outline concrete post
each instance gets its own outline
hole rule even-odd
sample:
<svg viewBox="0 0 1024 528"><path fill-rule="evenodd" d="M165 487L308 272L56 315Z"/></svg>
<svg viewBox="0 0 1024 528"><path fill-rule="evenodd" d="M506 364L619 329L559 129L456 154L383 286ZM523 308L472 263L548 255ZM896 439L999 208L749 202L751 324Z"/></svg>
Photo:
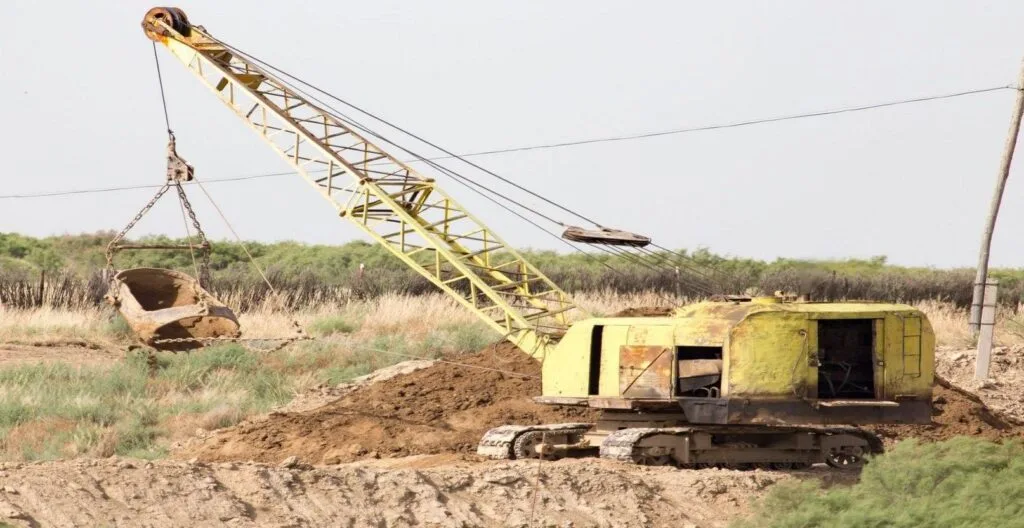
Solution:
<svg viewBox="0 0 1024 528"><path fill-rule="evenodd" d="M975 380L984 381L989 376L991 353L993 341L996 307L996 302L998 281L994 279L989 279L984 286L984 298L980 315L980 329L978 337L976 367Z"/></svg>

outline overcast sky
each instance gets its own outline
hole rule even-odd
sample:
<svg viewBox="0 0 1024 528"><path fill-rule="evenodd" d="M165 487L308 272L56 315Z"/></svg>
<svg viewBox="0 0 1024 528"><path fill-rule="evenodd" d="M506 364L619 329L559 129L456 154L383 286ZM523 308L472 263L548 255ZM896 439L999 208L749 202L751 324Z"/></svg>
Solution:
<svg viewBox="0 0 1024 528"><path fill-rule="evenodd" d="M1016 83L1024 46L1024 2L938 1L613 2L609 1L338 1L272 2L222 1L179 3L191 19L225 41L338 94L455 151L467 152L739 121ZM474 160L517 182L610 225L650 235L662 245L768 259L888 256L892 263L943 267L973 265L1015 95L1004 91L833 116L632 141L480 157ZM162 183L166 140L151 46L138 25L151 2L4 1L0 5L0 95L1 195ZM164 50L160 49L171 119L181 152L203 180L284 171L290 168ZM363 237L297 175L208 186L243 238L337 244ZM0 199L0 231L44 235L120 229L150 197L152 189L31 199ZM992 252L995 266L1024 266L1024 248L1016 232L1024 220L1023 154L1008 186ZM565 248L556 241L445 179L440 183L507 240L520 247ZM135 233L184 233L175 202L168 200ZM218 240L231 236L201 193L191 193L207 232Z"/></svg>

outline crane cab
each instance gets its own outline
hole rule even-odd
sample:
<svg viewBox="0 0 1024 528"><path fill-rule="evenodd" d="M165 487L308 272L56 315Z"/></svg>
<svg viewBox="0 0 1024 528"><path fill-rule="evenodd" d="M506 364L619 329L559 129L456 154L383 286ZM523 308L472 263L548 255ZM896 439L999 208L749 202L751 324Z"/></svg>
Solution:
<svg viewBox="0 0 1024 528"><path fill-rule="evenodd" d="M595 318L575 323L555 349L544 358L542 402L581 405L611 410L682 411L689 423L726 424L812 424L929 423L934 365L934 334L926 316L914 307L899 304L787 302L777 298L759 298L730 301L709 301L681 308L666 317Z"/></svg>

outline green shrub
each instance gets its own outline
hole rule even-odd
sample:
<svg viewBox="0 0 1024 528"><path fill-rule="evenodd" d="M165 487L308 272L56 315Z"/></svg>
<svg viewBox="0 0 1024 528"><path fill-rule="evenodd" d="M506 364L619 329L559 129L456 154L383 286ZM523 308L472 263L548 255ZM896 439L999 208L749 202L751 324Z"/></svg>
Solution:
<svg viewBox="0 0 1024 528"><path fill-rule="evenodd" d="M318 337L324 337L336 334L346 334L354 332L357 329L355 325L347 321L340 316L330 316L317 319L310 324L308 328L311 335Z"/></svg>
<svg viewBox="0 0 1024 528"><path fill-rule="evenodd" d="M134 332L131 328L126 320L118 313L112 314L104 329L104 333L118 341L134 341L136 337Z"/></svg>
<svg viewBox="0 0 1024 528"><path fill-rule="evenodd" d="M922 444L912 440L901 442L890 452L876 458L866 466L858 483L851 486L835 486L824 491L813 481L780 485L773 489L751 517L734 523L736 528L805 528L818 527L883 528L1022 526L1024 522L1024 444L1018 441L999 444L968 437L959 437L945 442Z"/></svg>

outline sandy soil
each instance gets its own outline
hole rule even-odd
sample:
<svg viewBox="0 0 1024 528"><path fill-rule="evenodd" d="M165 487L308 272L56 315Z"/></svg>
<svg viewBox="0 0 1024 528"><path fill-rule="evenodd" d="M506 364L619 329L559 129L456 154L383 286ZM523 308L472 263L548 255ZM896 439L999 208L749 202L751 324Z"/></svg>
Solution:
<svg viewBox="0 0 1024 528"><path fill-rule="evenodd" d="M714 470L687 471L664 468L631 467L598 460L566 460L539 465L533 461L473 463L449 462L441 466L421 468L378 468L363 463L313 468L298 465L272 466L250 463L206 464L168 461L152 463L130 460L104 459L0 466L0 518L16 526L351 526L431 526L442 527L485 526L720 527L747 509L751 501L775 483L794 477L779 472Z"/></svg>
<svg viewBox="0 0 1024 528"><path fill-rule="evenodd" d="M41 362L60 361L71 361L79 365L97 365L110 364L123 359L125 355L125 351L102 346L98 344L79 340L57 340L53 341L43 340L28 342L10 342L0 343L0 366L7 366L21 364L33 364Z"/></svg>

